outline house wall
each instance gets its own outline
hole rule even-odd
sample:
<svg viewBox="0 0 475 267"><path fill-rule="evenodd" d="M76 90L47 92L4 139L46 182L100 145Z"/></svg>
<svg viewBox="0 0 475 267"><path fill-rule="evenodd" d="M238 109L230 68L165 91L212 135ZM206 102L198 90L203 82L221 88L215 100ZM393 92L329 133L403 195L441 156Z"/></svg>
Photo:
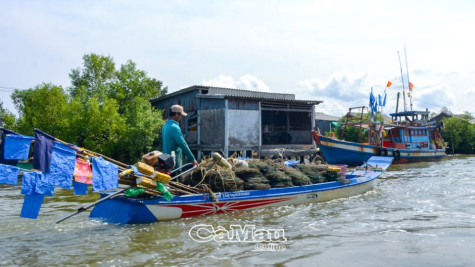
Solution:
<svg viewBox="0 0 475 267"><path fill-rule="evenodd" d="M207 155L213 151L222 151L226 153L234 151L238 151L261 150L262 138L262 99L235 98L218 94L206 94L209 92L203 92L203 95L199 95L200 90L191 90L153 103L153 105L159 109L165 109L164 117L168 116L168 108L176 103L182 105L189 116L182 120L180 124L186 140L193 152L200 157L199 150L204 153L200 155ZM301 112L310 114L308 129L300 128L294 126L288 122L284 125L287 130L286 135L291 136L291 140L286 144L312 144L313 141L310 130L314 127L314 119L309 107L305 105L283 103L277 100L267 101L266 110L278 110L286 112ZM290 122L296 122L292 118Z"/></svg>
<svg viewBox="0 0 475 267"><path fill-rule="evenodd" d="M200 110L201 121L200 130L201 140L200 145L211 146L217 146L224 147L225 125L225 114L224 109L212 109L208 110Z"/></svg>
<svg viewBox="0 0 475 267"><path fill-rule="evenodd" d="M259 110L229 110L228 116L229 138L228 136L230 150L241 148L250 148L259 146L259 127L260 129Z"/></svg>
<svg viewBox="0 0 475 267"><path fill-rule="evenodd" d="M320 133L323 135L327 132L329 132L331 127L330 128L330 123L332 122L328 121L316 120L316 126L320 129Z"/></svg>
<svg viewBox="0 0 475 267"><path fill-rule="evenodd" d="M158 109L166 110L163 113L163 118L168 118L169 108L173 105L177 104L182 105L186 113L192 113L192 112L197 110L197 102L195 96L199 93L198 90L191 90L193 91L186 92L180 95L174 96L167 99L164 99L154 103L152 104Z"/></svg>
<svg viewBox="0 0 475 267"><path fill-rule="evenodd" d="M217 150L222 149L225 145L225 98L198 98L199 105L200 127L200 147L207 147L212 151L214 147Z"/></svg>

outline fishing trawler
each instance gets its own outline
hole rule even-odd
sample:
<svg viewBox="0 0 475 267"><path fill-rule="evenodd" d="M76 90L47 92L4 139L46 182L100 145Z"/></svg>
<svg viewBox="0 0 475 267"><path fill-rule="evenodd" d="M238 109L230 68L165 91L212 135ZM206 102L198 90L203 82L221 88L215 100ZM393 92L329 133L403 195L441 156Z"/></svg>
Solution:
<svg viewBox="0 0 475 267"><path fill-rule="evenodd" d="M361 132L363 121L363 113L366 107L356 107L361 109L359 125L360 129L360 143L344 141L344 134L351 112L355 108L350 108L347 117L340 139L329 137L325 137L314 131L312 133L317 144L326 160L330 164L338 164L359 165L366 161L372 156L376 155L389 156L393 157L395 164L425 161L433 161L442 159L445 155L445 143L439 131L443 125L439 125L434 121L429 121L429 111L413 111L412 96L412 91L414 86L409 80L409 74L406 57L407 80L409 91L407 94L410 100L410 112L406 108L406 93L404 85L404 79L400 57L399 60L401 69L402 91L404 103L404 111L398 113L400 91L397 94L396 112L391 114L391 121L387 124L375 122L373 115L377 111L378 107L384 107L386 102L386 89L384 93L384 101L379 95L379 103L373 95L373 91L371 89L369 107L371 113L371 117L368 123L368 142L365 143L361 142ZM391 86L392 82L388 81L387 88Z"/></svg>
<svg viewBox="0 0 475 267"><path fill-rule="evenodd" d="M392 118L392 123L385 125L379 124L374 126L370 122L369 127L376 130L368 130L369 142L363 143L351 142L330 137L323 136L314 131L312 133L317 144L326 160L330 164L337 164L358 165L368 160L371 156L380 155L394 157L393 163L397 164L426 161L433 161L442 159L445 155L445 143L439 131L440 125L432 121L428 121L429 111L407 111L389 114Z"/></svg>

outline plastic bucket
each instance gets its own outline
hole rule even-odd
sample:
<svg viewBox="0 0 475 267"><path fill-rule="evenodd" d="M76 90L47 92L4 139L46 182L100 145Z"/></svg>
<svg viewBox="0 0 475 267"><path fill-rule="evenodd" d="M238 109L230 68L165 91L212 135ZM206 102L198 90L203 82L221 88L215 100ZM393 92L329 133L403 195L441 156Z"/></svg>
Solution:
<svg viewBox="0 0 475 267"><path fill-rule="evenodd" d="M346 173L348 165L333 165L338 167L342 170L341 171L342 178L345 178L346 177Z"/></svg>

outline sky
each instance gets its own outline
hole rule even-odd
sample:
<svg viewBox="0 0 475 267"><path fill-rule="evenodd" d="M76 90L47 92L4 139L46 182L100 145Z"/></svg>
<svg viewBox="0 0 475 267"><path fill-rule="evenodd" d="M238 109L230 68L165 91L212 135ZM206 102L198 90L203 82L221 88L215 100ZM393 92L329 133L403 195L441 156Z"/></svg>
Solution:
<svg viewBox="0 0 475 267"><path fill-rule="evenodd" d="M271 1L260 0L218 1L209 0L145 1L73 1L16 1L0 0L0 97L4 107L17 115L10 96L13 89L28 89L45 82L68 88L71 84L69 76L71 70L82 66L82 55L94 53L112 57L117 67L131 60L151 77L161 80L170 93L193 85L205 85L280 93L291 93L301 100L324 100L315 111L342 117L351 107L368 105L371 89L375 95L387 92L387 102L382 112L387 114L395 111L398 91L408 90L408 78L414 86L412 94L413 110L429 110L437 113L444 107L457 114L467 111L475 116L475 36L472 31L475 27L475 0L397 0ZM404 109L402 95L399 102L399 111ZM406 98L406 109L410 110L410 99ZM388 80L393 84L386 89Z"/></svg>

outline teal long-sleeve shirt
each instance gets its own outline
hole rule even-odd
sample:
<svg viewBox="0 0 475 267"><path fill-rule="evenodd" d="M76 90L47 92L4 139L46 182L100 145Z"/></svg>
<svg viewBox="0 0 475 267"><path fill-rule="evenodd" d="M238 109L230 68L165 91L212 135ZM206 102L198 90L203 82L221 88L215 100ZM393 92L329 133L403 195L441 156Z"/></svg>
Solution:
<svg viewBox="0 0 475 267"><path fill-rule="evenodd" d="M171 154L172 151L175 151L176 161L176 167L180 167L182 164L182 153L184 153L188 161L191 162L195 160L195 158L188 146L181 131L180 127L178 122L174 120L167 120L162 128L162 152L166 154Z"/></svg>

